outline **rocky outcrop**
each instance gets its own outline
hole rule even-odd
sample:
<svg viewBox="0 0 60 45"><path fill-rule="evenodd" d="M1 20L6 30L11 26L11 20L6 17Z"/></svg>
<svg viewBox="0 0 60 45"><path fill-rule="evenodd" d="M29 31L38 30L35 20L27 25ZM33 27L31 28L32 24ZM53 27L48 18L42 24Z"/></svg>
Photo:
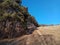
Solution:
<svg viewBox="0 0 60 45"><path fill-rule="evenodd" d="M35 19L34 18L34 17L29 14L28 9L29 8L27 8L22 5L21 4L22 1L20 0L0 0L0 39L7 38L12 38L19 37L23 35L32 33L32 32L35 28L39 26Z"/></svg>

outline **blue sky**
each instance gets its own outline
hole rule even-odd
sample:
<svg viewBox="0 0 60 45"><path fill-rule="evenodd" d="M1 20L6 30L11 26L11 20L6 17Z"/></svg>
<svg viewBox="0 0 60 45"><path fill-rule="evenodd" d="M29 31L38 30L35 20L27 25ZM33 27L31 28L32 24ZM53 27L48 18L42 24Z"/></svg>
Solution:
<svg viewBox="0 0 60 45"><path fill-rule="evenodd" d="M60 0L22 0L22 5L26 6L27 8L28 6L28 10L31 15L35 17L35 18L39 24L60 24Z"/></svg>

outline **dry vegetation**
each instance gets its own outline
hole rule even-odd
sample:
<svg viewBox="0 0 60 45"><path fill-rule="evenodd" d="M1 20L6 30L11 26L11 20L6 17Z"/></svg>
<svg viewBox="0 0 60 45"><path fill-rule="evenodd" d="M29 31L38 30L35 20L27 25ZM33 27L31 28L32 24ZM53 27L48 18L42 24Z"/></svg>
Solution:
<svg viewBox="0 0 60 45"><path fill-rule="evenodd" d="M60 34L59 36L60 32L60 26L58 25L56 26L49 26L39 27L32 33L33 34L25 35L21 37L10 39L8 39L0 40L0 45L2 44L6 45L4 44L13 45L60 45Z"/></svg>
<svg viewBox="0 0 60 45"><path fill-rule="evenodd" d="M36 28L38 29L34 31L33 34L36 34L34 33L41 35L52 35L56 42L57 43L59 43L59 44L59 45L60 45L60 44L59 41L60 42L60 34L59 36L60 32L60 25L56 25L54 26L44 26L43 28L43 26Z"/></svg>
<svg viewBox="0 0 60 45"><path fill-rule="evenodd" d="M60 32L60 25L54 25L56 26L50 25L52 26L43 25L41 26L40 24L40 27L38 27L39 25L36 21L34 17L29 14L28 9L29 8L27 8L22 5L21 4L21 0L0 0L0 45L60 45L59 41L60 43L60 34L59 36Z"/></svg>

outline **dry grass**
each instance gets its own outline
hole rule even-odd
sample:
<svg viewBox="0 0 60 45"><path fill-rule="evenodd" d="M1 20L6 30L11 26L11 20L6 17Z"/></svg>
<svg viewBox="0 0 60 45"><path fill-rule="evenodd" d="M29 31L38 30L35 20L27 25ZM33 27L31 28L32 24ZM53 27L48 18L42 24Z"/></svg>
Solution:
<svg viewBox="0 0 60 45"><path fill-rule="evenodd" d="M10 39L8 39L0 40L0 45L60 45L60 34L59 36L60 32L60 26L59 25L57 26L50 26L38 27L37 30L36 30L31 34L29 35L25 35L21 37Z"/></svg>
<svg viewBox="0 0 60 45"><path fill-rule="evenodd" d="M58 42L56 43L60 42L60 25L56 25L54 26L43 26L45 27L41 26L43 27L38 27L37 30L34 31L33 34L38 33L36 34L43 35L49 35L47 34L52 35L53 35L55 40Z"/></svg>

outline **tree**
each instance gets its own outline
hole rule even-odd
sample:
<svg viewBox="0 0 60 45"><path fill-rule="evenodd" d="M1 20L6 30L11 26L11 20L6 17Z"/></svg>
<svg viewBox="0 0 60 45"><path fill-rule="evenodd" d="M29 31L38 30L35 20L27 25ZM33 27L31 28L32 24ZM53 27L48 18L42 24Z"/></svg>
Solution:
<svg viewBox="0 0 60 45"><path fill-rule="evenodd" d="M38 25L38 24L34 18L29 14L28 10L29 9L20 4L23 2L20 0L0 0L0 33L1 31L0 36L1 34L0 38L12 38L24 35L28 32L25 31L29 30L27 28L27 22L29 22L33 25L37 27ZM17 26L16 27L16 25L17 25ZM18 31L19 31L19 32L18 33Z"/></svg>

